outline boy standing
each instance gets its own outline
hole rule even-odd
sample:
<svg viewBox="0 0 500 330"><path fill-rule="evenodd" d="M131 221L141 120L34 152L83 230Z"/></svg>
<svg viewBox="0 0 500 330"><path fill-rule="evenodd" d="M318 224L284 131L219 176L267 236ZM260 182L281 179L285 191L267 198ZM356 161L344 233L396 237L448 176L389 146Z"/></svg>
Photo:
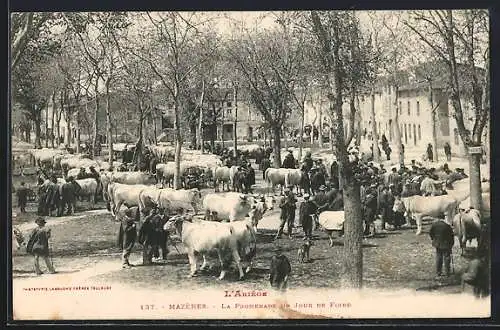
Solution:
<svg viewBox="0 0 500 330"><path fill-rule="evenodd" d="M45 227L46 220L42 217L38 217L34 222L39 226L34 229L30 235L26 248L28 253L31 253L34 257L34 265L36 274L40 275L44 273L40 270L39 262L39 258L42 257L45 261L47 268L51 274L57 273L56 272L50 259L49 250L49 245L48 241L51 236L51 230Z"/></svg>

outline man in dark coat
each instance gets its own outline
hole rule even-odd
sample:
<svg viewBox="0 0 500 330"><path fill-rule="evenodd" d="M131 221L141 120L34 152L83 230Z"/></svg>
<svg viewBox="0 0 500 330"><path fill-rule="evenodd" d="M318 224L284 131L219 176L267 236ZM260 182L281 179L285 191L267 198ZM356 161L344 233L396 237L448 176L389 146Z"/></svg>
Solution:
<svg viewBox="0 0 500 330"><path fill-rule="evenodd" d="M394 204L395 199L388 187L384 186L382 189L379 201L380 201L380 205L382 228L383 230L387 229L385 227L386 223L392 224L394 223L393 218L393 213L392 209Z"/></svg>
<svg viewBox="0 0 500 330"><path fill-rule="evenodd" d="M309 199L310 195L306 193L304 196L304 202L300 204L299 215L299 220L304 232L304 240L313 238L312 237L313 219L313 215L317 213L317 207L315 203Z"/></svg>
<svg viewBox="0 0 500 330"><path fill-rule="evenodd" d="M261 162L261 166L263 174L263 179L265 179L265 171L269 168L271 167L271 163L269 157L264 157Z"/></svg>
<svg viewBox="0 0 500 330"><path fill-rule="evenodd" d="M34 221L38 226L34 229L30 235L26 246L27 252L32 254L34 257L34 268L37 275L43 274L40 268L39 263L39 258L42 257L43 258L50 273L52 274L56 272L50 258L49 242L48 242L51 236L51 230L45 227L46 222L43 217L39 217Z"/></svg>
<svg viewBox="0 0 500 330"><path fill-rule="evenodd" d="M433 148L431 144L429 143L426 150L427 155L427 159L431 162L433 161Z"/></svg>
<svg viewBox="0 0 500 330"><path fill-rule="evenodd" d="M314 163L311 157L311 152L307 152L303 160L302 165L302 169L305 170L306 173L310 173L309 172L312 168L314 164Z"/></svg>
<svg viewBox="0 0 500 330"><path fill-rule="evenodd" d="M48 215L52 217L52 211L56 210L59 203L60 196L59 191L59 187L57 183L57 178L53 175L50 181L50 182L47 186L46 201L45 199L46 210L48 211Z"/></svg>
<svg viewBox="0 0 500 330"><path fill-rule="evenodd" d="M158 215L158 211L157 207L153 207L150 212L150 213L145 219L139 231L139 236L138 240L141 245L143 245L143 265L152 265L153 252L157 247L157 241L158 241L155 228L155 224L157 221Z"/></svg>
<svg viewBox="0 0 500 330"><path fill-rule="evenodd" d="M58 216L62 216L67 205L68 209L66 215L74 214L75 208L75 202L78 188L80 188L78 184L74 180L72 176L70 176L65 184L60 184L60 199L58 205Z"/></svg>
<svg viewBox="0 0 500 330"><path fill-rule="evenodd" d="M432 241L432 245L436 250L436 270L437 276L442 276L443 261L444 262L445 274L444 272L445 277L450 275L450 264L451 258L452 248L454 244L454 236L452 227L442 219L432 224L429 234Z"/></svg>
<svg viewBox="0 0 500 330"><path fill-rule="evenodd" d="M167 245L168 241L168 234L163 228L168 219L164 213L164 209L161 208L158 215L152 218L151 222L152 222L156 235L156 243L153 249L153 258L159 258L159 249L163 250L162 251L162 259L167 261L167 256L169 252Z"/></svg>
<svg viewBox="0 0 500 330"><path fill-rule="evenodd" d="M135 244L137 236L137 231L135 222L139 222L140 218L138 207L133 207L124 211L120 211L117 218L119 218L121 223L117 241L118 247L122 249L122 268L129 268L133 265L130 264L128 259L132 250L132 249Z"/></svg>
<svg viewBox="0 0 500 330"><path fill-rule="evenodd" d="M447 141L444 146L444 150L447 160L447 161L451 161L451 147L449 143Z"/></svg>
<svg viewBox="0 0 500 330"><path fill-rule="evenodd" d="M286 155L282 165L283 169L284 168L294 169L295 167L295 159L291 150L289 150L287 155Z"/></svg>
<svg viewBox="0 0 500 330"><path fill-rule="evenodd" d="M289 261L287 257L283 255L280 247L277 247L276 254L272 257L270 265L270 271L269 278L271 286L276 289L284 291L287 287L287 283L291 270L291 266Z"/></svg>
<svg viewBox="0 0 500 330"><path fill-rule="evenodd" d="M282 199L279 206L281 208L281 212L280 216L281 222L277 233L274 239L279 239L283 233L284 227L287 223L288 230L288 234L289 238L292 238L293 232L293 227L295 219L296 203L297 201L293 193L289 188L285 188L285 195Z"/></svg>
<svg viewBox="0 0 500 330"><path fill-rule="evenodd" d="M318 193L314 195L314 199L313 200L317 207L318 213L320 213L328 208L329 204L330 201L328 197L325 193L327 187L323 185L318 188Z"/></svg>
<svg viewBox="0 0 500 330"><path fill-rule="evenodd" d="M23 182L21 182L21 186L16 190L16 194L19 208L21 213L25 213L26 212L25 207L26 209L28 195L29 189L25 187L25 183Z"/></svg>
<svg viewBox="0 0 500 330"><path fill-rule="evenodd" d="M364 235L369 236L374 236L373 227L373 223L375 220L377 212L377 199L376 190L373 184L367 191L364 199L362 203L363 217L366 225L365 227L365 231Z"/></svg>
<svg viewBox="0 0 500 330"><path fill-rule="evenodd" d="M323 173L317 167L313 167L311 177L311 189L314 195L315 194L316 194L319 188L320 187L325 185L326 183L325 177Z"/></svg>
<svg viewBox="0 0 500 330"><path fill-rule="evenodd" d="M302 190L303 188L304 194L311 194L311 190L310 183L309 175L305 168L303 167L302 166L301 171L302 173L300 186Z"/></svg>

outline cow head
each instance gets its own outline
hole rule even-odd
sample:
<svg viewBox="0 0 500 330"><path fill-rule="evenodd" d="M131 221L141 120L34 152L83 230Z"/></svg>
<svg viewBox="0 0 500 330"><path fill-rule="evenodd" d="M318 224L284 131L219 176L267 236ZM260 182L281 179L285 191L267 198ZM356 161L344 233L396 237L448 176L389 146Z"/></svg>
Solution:
<svg viewBox="0 0 500 330"><path fill-rule="evenodd" d="M393 212L397 212L402 213L404 214L406 211L405 203L403 202L401 198L397 197L394 202L393 208Z"/></svg>

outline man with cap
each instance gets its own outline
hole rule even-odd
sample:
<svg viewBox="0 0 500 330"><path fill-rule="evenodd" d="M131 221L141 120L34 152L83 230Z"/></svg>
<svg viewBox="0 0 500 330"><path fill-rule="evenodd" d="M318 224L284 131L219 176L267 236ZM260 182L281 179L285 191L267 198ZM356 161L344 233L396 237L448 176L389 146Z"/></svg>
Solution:
<svg viewBox="0 0 500 330"><path fill-rule="evenodd" d="M149 215L145 219L139 231L139 235L138 240L141 245L143 245L143 265L152 265L153 251L157 248L158 236L156 230L156 225L157 221L161 221L161 218L158 214L158 210L157 206L153 206Z"/></svg>
<svg viewBox="0 0 500 330"><path fill-rule="evenodd" d="M328 198L326 195L325 190L326 192L326 187L325 185L321 185L318 189L318 193L314 195L314 200L313 200L317 207L318 213L320 213L328 208L329 202Z"/></svg>
<svg viewBox="0 0 500 330"><path fill-rule="evenodd" d="M432 241L432 245L436 250L436 270L437 276L442 276L442 267L444 262L445 273L445 277L450 275L450 264L451 258L452 248L454 244L454 235L452 227L443 219L445 218L441 218L432 224L429 234Z"/></svg>
<svg viewBox="0 0 500 330"><path fill-rule="evenodd" d="M153 217L152 222L155 229L157 242L153 249L153 257L157 259L159 258L159 249L163 250L162 251L162 259L167 261L167 256L169 252L167 245L168 239L168 233L163 228L168 219L164 212L164 208L160 208L157 216Z"/></svg>
<svg viewBox="0 0 500 330"><path fill-rule="evenodd" d="M43 258L50 273L52 274L56 272L50 258L49 247L49 240L51 236L51 230L45 227L46 221L43 217L38 217L34 222L39 226L34 229L30 235L26 248L28 253L31 253L34 257L34 266L36 274L40 275L44 273L40 270L39 261L40 257Z"/></svg>
<svg viewBox="0 0 500 330"><path fill-rule="evenodd" d="M279 245L275 250L275 254L271 259L270 265L269 270L270 268L269 278L270 284L273 288L284 291L287 287L287 282L291 271L291 267L289 259L284 255L282 253L282 249Z"/></svg>
<svg viewBox="0 0 500 330"><path fill-rule="evenodd" d="M21 213L25 213L26 211L25 209L27 204L28 192L29 192L28 188L25 187L25 182L21 182L21 186L20 187L16 189L16 194L19 208Z"/></svg>
<svg viewBox="0 0 500 330"><path fill-rule="evenodd" d="M313 171L311 177L311 189L314 194L318 191L320 186L325 186L326 182L325 176L324 175L318 166L313 166Z"/></svg>
<svg viewBox="0 0 500 330"><path fill-rule="evenodd" d="M307 173L309 173L313 166L313 162L312 158L311 153L312 152L308 151L305 156L302 162L302 169Z"/></svg>
<svg viewBox="0 0 500 330"><path fill-rule="evenodd" d="M293 232L293 227L295 219L296 202L297 201L289 186L285 190L285 196L281 199L279 207L281 208L281 212L280 217L281 221L279 229L274 239L279 239L283 233L284 227L287 223L288 230L288 234L289 238L292 238Z"/></svg>
<svg viewBox="0 0 500 330"><path fill-rule="evenodd" d="M135 244L137 236L137 231L135 222L139 222L140 218L140 213L138 207L132 207L124 211L119 211L117 218L121 221L120 227L117 244L118 243L118 248L122 249L122 268L129 268L133 265L130 264L128 259L132 250L132 249Z"/></svg>
<svg viewBox="0 0 500 330"><path fill-rule="evenodd" d="M288 154L286 155L282 165L283 168L295 169L295 158L294 158L292 150L288 150Z"/></svg>
<svg viewBox="0 0 500 330"><path fill-rule="evenodd" d="M312 238L313 216L317 213L317 207L315 203L309 199L310 195L306 193L304 196L304 201L301 203L299 211L299 220L304 232L304 240Z"/></svg>

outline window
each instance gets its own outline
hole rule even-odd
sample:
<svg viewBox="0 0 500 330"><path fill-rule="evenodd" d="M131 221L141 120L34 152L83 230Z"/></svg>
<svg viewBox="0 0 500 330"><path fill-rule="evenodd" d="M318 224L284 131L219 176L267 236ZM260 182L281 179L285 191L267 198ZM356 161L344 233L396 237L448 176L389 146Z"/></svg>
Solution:
<svg viewBox="0 0 500 330"><path fill-rule="evenodd" d="M421 127L419 123L418 128L418 139L421 140Z"/></svg>
<svg viewBox="0 0 500 330"><path fill-rule="evenodd" d="M227 116L230 116L232 114L232 110L233 109L229 108L227 110Z"/></svg>
<svg viewBox="0 0 500 330"><path fill-rule="evenodd" d="M408 135L411 140L412 135L411 124L408 124L409 128L408 126Z"/></svg>
<svg viewBox="0 0 500 330"><path fill-rule="evenodd" d="M399 101L399 112L401 116L402 114L402 103L403 102Z"/></svg>
<svg viewBox="0 0 500 330"><path fill-rule="evenodd" d="M411 113L410 108L410 101L407 101L408 115L412 114Z"/></svg>
<svg viewBox="0 0 500 330"><path fill-rule="evenodd" d="M227 107L231 107L232 106L232 102L228 102L226 103Z"/></svg>
<svg viewBox="0 0 500 330"><path fill-rule="evenodd" d="M418 100L416 103L416 113L418 117L420 114L420 105Z"/></svg>
<svg viewBox="0 0 500 330"><path fill-rule="evenodd" d="M132 118L132 113L131 112L127 112L127 120L131 120Z"/></svg>

